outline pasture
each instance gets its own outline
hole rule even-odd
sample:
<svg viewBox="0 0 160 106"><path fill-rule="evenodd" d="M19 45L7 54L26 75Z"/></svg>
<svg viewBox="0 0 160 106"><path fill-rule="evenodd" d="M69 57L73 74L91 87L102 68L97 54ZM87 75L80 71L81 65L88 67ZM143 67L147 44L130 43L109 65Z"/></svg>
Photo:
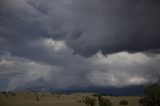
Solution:
<svg viewBox="0 0 160 106"><path fill-rule="evenodd" d="M98 102L98 98L93 96L93 94L91 93L75 93L67 95L65 94L47 93L28 92L23 92L25 93L0 93L0 106L85 106L87 105L83 102L84 98L88 96L89 97L97 99L96 105L94 106L99 106ZM120 106L119 104L120 100L124 99L128 101L128 105L126 106L141 106L138 103L140 97L132 96L120 96L116 97L112 96L104 96L104 98L110 99L112 103L112 106Z"/></svg>

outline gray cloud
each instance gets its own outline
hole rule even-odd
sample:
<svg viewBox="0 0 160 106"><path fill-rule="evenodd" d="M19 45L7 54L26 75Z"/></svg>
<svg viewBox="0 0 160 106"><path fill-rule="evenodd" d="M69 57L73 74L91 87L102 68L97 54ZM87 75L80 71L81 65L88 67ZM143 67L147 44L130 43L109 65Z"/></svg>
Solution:
<svg viewBox="0 0 160 106"><path fill-rule="evenodd" d="M159 82L159 66L160 60L159 56L160 40L159 34L160 23L159 19L160 19L159 11L160 11L159 1L155 0L149 1L151 0L121 0L123 1L109 0L13 0L0 0L0 54L1 58L0 63L0 79L3 79L0 83L3 87L0 87L0 89L11 89L9 90L18 89L37 88L44 89L55 88L53 89L67 88L75 86L100 86L105 87L112 86L121 87L125 86L147 84L157 82ZM4 81L7 84L3 84Z"/></svg>
<svg viewBox="0 0 160 106"><path fill-rule="evenodd" d="M78 55L74 55L72 50L68 47L64 41L56 41L52 39L40 39L29 45L35 48L40 49L47 54L41 53L46 56L50 62L40 62L20 57L13 56L10 54L3 54L0 59L0 66L1 70L0 72L0 76L7 85L2 89L13 90L24 90L28 89L53 90L68 89L76 86L79 87L87 87L91 86L104 87L121 87L137 85L144 85L154 83L158 83L160 75L159 70L160 57L158 54L153 56L148 56L142 53L137 53L131 54L127 52L121 52L113 54L106 56L100 52L88 58L84 58Z"/></svg>
<svg viewBox="0 0 160 106"><path fill-rule="evenodd" d="M25 44L23 43L29 43L25 40L30 40L35 39L38 37L51 37L57 39L61 39L65 40L68 46L72 48L74 52L85 56L89 56L94 54L100 50L104 53L111 53L123 51L133 52L144 51L149 51L159 49L160 45L159 44L160 39L159 36L159 26L160 24L159 19L160 17L159 12L160 8L158 0L148 1L140 0L132 1L122 0L124 1L96 0L80 0L82 1L74 0L66 0L68 1L60 0L61 1L53 0L34 0L18 0L14 1L6 0L1 2L1 19L2 24L0 29L1 31L1 36L7 39L12 46L18 47L20 43L23 47L20 48L24 48ZM13 49L14 52L20 52L15 50L17 49ZM17 39L21 39L18 42Z"/></svg>

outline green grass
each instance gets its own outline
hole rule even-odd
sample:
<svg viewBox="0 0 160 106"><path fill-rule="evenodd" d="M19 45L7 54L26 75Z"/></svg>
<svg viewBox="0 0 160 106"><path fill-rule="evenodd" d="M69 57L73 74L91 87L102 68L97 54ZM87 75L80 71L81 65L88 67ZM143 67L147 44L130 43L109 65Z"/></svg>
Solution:
<svg viewBox="0 0 160 106"><path fill-rule="evenodd" d="M34 93L30 92L28 93L16 93L16 95L15 96L11 95L8 92L5 96L5 94L0 94L0 106L86 106L83 102L79 103L77 103L77 100L81 100L81 101L87 96L98 99L95 97L93 97L91 93L77 93L69 95L60 94L42 93ZM120 106L119 104L120 100L125 99L129 102L128 106L141 106L139 105L138 104L138 99L139 101L140 97L129 96L123 97L112 97L106 96L104 97L110 99L113 105L111 106ZM96 105L97 106L99 106L97 102ZM38 99L40 101L37 101L37 97Z"/></svg>

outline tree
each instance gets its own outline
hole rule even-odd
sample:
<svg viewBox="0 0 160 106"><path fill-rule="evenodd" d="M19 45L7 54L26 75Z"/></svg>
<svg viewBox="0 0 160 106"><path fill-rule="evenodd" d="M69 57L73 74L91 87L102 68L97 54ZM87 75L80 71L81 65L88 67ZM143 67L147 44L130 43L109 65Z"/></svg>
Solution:
<svg viewBox="0 0 160 106"><path fill-rule="evenodd" d="M156 84L155 84L153 85L152 85L146 88L144 92L143 103L144 106L160 106L160 85Z"/></svg>
<svg viewBox="0 0 160 106"><path fill-rule="evenodd" d="M91 98L87 96L88 97L85 97L84 103L88 106L94 106L97 101L95 100L97 99Z"/></svg>
<svg viewBox="0 0 160 106"><path fill-rule="evenodd" d="M98 98L99 102L99 106L111 106L112 104L110 100L108 99L106 99L99 95Z"/></svg>
<svg viewBox="0 0 160 106"><path fill-rule="evenodd" d="M124 99L122 100L121 100L119 104L122 105L128 105L128 101Z"/></svg>
<svg viewBox="0 0 160 106"><path fill-rule="evenodd" d="M139 100L139 104L144 104L144 100L145 102L144 98L140 98Z"/></svg>

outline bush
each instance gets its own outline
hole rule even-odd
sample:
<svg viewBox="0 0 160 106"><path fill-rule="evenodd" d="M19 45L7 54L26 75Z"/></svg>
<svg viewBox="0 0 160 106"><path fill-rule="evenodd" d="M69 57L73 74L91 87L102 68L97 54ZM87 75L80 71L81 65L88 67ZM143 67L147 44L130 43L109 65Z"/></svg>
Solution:
<svg viewBox="0 0 160 106"><path fill-rule="evenodd" d="M39 101L39 97L37 96L36 95L36 100Z"/></svg>
<svg viewBox="0 0 160 106"><path fill-rule="evenodd" d="M120 105L128 105L128 101L126 100L121 100L120 103Z"/></svg>
<svg viewBox="0 0 160 106"><path fill-rule="evenodd" d="M105 99L103 97L101 103L100 101L100 106L111 106L112 105L110 100L109 99Z"/></svg>
<svg viewBox="0 0 160 106"><path fill-rule="evenodd" d="M98 97L98 94L94 94L91 96Z"/></svg>
<svg viewBox="0 0 160 106"><path fill-rule="evenodd" d="M16 96L16 94L14 93L10 93L11 96Z"/></svg>
<svg viewBox="0 0 160 106"><path fill-rule="evenodd" d="M81 100L77 100L77 103L81 103Z"/></svg>
<svg viewBox="0 0 160 106"><path fill-rule="evenodd" d="M88 106L94 106L97 101L96 100L96 99L91 98L87 96L83 102Z"/></svg>
<svg viewBox="0 0 160 106"><path fill-rule="evenodd" d="M2 92L1 93L5 95L6 94L8 94L4 91Z"/></svg>

